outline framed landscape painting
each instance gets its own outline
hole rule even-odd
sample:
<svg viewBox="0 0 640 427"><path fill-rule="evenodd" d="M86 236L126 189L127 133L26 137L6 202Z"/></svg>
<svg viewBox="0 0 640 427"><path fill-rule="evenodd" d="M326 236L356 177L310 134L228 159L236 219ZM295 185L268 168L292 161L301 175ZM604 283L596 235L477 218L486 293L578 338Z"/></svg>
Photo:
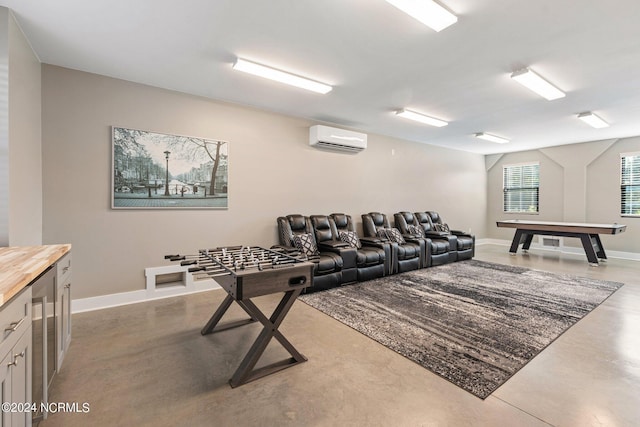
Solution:
<svg viewBox="0 0 640 427"><path fill-rule="evenodd" d="M112 131L112 209L228 209L228 142L210 139L157 133L113 126Z"/></svg>

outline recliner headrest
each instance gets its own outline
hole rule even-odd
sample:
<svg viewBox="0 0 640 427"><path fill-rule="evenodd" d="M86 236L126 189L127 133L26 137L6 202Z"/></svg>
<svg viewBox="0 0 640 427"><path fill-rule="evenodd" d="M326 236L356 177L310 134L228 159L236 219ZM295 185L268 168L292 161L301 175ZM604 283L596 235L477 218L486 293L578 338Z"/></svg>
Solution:
<svg viewBox="0 0 640 427"><path fill-rule="evenodd" d="M382 213L374 212L369 213L373 221L376 226L380 226L384 225L386 216Z"/></svg>
<svg viewBox="0 0 640 427"><path fill-rule="evenodd" d="M287 216L287 220L289 221L292 231L303 230L307 229L306 228L306 220L305 216L297 214L292 214L294 215L289 215Z"/></svg>
<svg viewBox="0 0 640 427"><path fill-rule="evenodd" d="M426 212L416 212L415 215L418 220L419 223L427 223L430 221L429 216Z"/></svg>
<svg viewBox="0 0 640 427"><path fill-rule="evenodd" d="M329 216L315 215L313 217L313 223L315 224L315 228L319 230L321 230L330 229L331 225L330 224Z"/></svg>
<svg viewBox="0 0 640 427"><path fill-rule="evenodd" d="M337 213L331 215L334 220L335 223L338 228L347 228L348 226L349 220L349 216L345 214Z"/></svg>
<svg viewBox="0 0 640 427"><path fill-rule="evenodd" d="M405 211L399 213L404 217L404 218L407 223L408 224L412 224L414 219L414 217L413 213Z"/></svg>
<svg viewBox="0 0 640 427"><path fill-rule="evenodd" d="M441 222L441 219L438 213L434 211L428 211L427 214L429 214L431 218L432 222L437 223Z"/></svg>

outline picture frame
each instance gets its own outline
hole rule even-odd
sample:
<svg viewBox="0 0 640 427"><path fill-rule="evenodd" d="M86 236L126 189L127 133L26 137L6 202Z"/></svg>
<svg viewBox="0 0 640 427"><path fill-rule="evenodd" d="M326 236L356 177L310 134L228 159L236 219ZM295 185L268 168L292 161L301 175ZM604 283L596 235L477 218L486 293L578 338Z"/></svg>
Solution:
<svg viewBox="0 0 640 427"><path fill-rule="evenodd" d="M112 126L112 164L111 209L228 209L228 168L229 162L228 141L169 134Z"/></svg>

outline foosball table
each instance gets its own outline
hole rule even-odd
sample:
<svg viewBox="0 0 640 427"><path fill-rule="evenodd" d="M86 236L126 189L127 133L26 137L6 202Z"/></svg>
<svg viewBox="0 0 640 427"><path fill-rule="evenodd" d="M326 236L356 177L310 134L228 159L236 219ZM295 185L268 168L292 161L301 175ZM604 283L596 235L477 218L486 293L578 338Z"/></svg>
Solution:
<svg viewBox="0 0 640 427"><path fill-rule="evenodd" d="M311 285L314 266L303 257L254 246L238 246L201 250L195 255L166 255L165 259L172 261L180 261L181 265L190 266L188 272L213 278L228 294L201 331L202 336L241 326L258 321L263 325L262 331L256 339L230 380L231 387L236 387L270 374L306 361L306 357L299 353L278 329L302 290ZM254 369L269 343L274 337L292 357L257 369ZM251 298L283 292L285 293L269 318L254 304ZM234 301L249 315L248 319L219 324L222 318Z"/></svg>

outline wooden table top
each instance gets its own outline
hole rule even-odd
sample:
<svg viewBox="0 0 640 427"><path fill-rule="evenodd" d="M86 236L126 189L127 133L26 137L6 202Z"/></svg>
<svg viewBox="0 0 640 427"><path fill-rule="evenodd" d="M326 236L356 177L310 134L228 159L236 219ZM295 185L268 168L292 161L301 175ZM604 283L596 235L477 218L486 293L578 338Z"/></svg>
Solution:
<svg viewBox="0 0 640 427"><path fill-rule="evenodd" d="M1 306L33 281L37 277L51 265L58 261L64 255L71 250L71 244L60 244L56 245L29 246L19 247L0 247L0 306Z"/></svg>

